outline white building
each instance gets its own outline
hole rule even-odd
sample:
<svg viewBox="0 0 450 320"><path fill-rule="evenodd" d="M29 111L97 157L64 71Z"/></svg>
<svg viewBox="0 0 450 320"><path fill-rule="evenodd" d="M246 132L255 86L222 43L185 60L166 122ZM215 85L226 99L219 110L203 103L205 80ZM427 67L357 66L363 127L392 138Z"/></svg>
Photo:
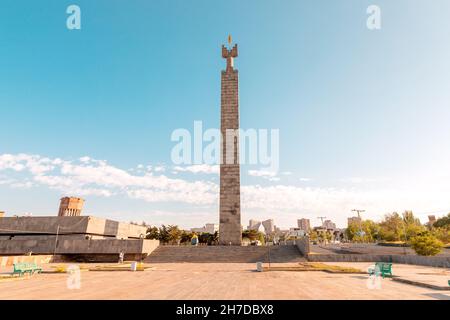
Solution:
<svg viewBox="0 0 450 320"><path fill-rule="evenodd" d="M218 224L208 223L203 227L199 228L191 228L191 232L200 233L208 233L213 234L220 229Z"/></svg>
<svg viewBox="0 0 450 320"><path fill-rule="evenodd" d="M247 230L254 230L258 231L261 225L261 222L257 220L251 219L249 221L249 226L248 224Z"/></svg>
<svg viewBox="0 0 450 320"><path fill-rule="evenodd" d="M299 228L290 228L288 233L286 237L288 238L291 237L296 237L294 238L302 237L306 236L307 233L303 230Z"/></svg>
<svg viewBox="0 0 450 320"><path fill-rule="evenodd" d="M309 232L311 228L310 225L310 220L308 219L302 218L297 220L298 226L298 227L300 230L304 230L305 232Z"/></svg>
<svg viewBox="0 0 450 320"><path fill-rule="evenodd" d="M270 234L274 233L276 229L275 228L274 221L273 219L269 219L264 221L263 220L262 224L264 228L265 234Z"/></svg>
<svg viewBox="0 0 450 320"><path fill-rule="evenodd" d="M323 223L322 227L327 229L328 230L335 230L336 228L336 224L334 223L330 220L325 220Z"/></svg>

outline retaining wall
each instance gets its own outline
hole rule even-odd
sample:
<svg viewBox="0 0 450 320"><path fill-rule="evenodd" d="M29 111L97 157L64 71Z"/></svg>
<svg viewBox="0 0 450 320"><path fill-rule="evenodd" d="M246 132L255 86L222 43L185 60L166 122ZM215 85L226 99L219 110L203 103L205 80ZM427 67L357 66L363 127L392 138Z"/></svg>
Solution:
<svg viewBox="0 0 450 320"><path fill-rule="evenodd" d="M310 244L309 237L305 237L300 239L295 240L295 244L303 256L307 256L310 252Z"/></svg>
<svg viewBox="0 0 450 320"><path fill-rule="evenodd" d="M122 251L131 254L150 253L159 246L159 240L135 239L129 239L125 240L113 239L83 240L71 239L58 240L55 247L55 240L0 240L0 255L22 255L31 252L34 254L93 254L118 254Z"/></svg>
<svg viewBox="0 0 450 320"><path fill-rule="evenodd" d="M378 262L376 261L385 262L426 266L437 267L450 268L450 257L427 257L415 255L378 255L356 254L332 254L328 255L318 254L309 254L307 257L308 261L323 262Z"/></svg>

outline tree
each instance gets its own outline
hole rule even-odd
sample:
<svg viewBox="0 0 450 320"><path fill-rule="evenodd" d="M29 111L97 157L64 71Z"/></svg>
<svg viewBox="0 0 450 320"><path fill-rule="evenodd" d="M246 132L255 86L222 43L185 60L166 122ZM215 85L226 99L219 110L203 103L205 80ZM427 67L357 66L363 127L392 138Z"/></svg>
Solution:
<svg viewBox="0 0 450 320"><path fill-rule="evenodd" d="M405 226L406 234L406 240L409 241L409 240L425 231L426 229L424 226L415 224L408 224Z"/></svg>
<svg viewBox="0 0 450 320"><path fill-rule="evenodd" d="M198 235L199 243L202 244L208 244L209 234L210 233L200 233L202 234Z"/></svg>
<svg viewBox="0 0 450 320"><path fill-rule="evenodd" d="M380 229L380 225L370 220L365 220L360 223L354 222L350 223L346 231L346 235L349 240L355 242L363 242L367 243L374 242L379 238Z"/></svg>
<svg viewBox="0 0 450 320"><path fill-rule="evenodd" d="M405 228L404 222L401 216L397 212L393 212L395 213L385 215L384 221L380 222L380 236L383 240L390 241L399 241L404 240L404 226Z"/></svg>
<svg viewBox="0 0 450 320"><path fill-rule="evenodd" d="M265 237L263 233L261 232L257 232L259 233L258 238L258 239L261 244L261 245L265 245Z"/></svg>
<svg viewBox="0 0 450 320"><path fill-rule="evenodd" d="M432 235L445 244L450 244L450 228L447 228L442 227L438 228L433 228L431 231Z"/></svg>
<svg viewBox="0 0 450 320"><path fill-rule="evenodd" d="M159 240L163 243L168 243L170 240L170 238L167 227L164 225L162 225L159 229Z"/></svg>
<svg viewBox="0 0 450 320"><path fill-rule="evenodd" d="M242 236L243 238L247 238L251 241L256 241L256 240L260 241L261 244L265 244L264 235L263 233L256 230L245 230L244 232L243 230Z"/></svg>
<svg viewBox="0 0 450 320"><path fill-rule="evenodd" d="M219 238L219 232L217 231L216 230L212 236L212 244L214 245L218 244Z"/></svg>
<svg viewBox="0 0 450 320"><path fill-rule="evenodd" d="M437 220L433 225L433 227L438 228L443 228L450 229L450 212L448 215L438 219Z"/></svg>
<svg viewBox="0 0 450 320"><path fill-rule="evenodd" d="M404 232L406 232L406 236L405 234L406 241L408 241L412 238L426 231L426 227L422 225L419 219L415 218L413 212L411 211L405 211L403 214L403 220L405 225L404 228Z"/></svg>
<svg viewBox="0 0 450 320"><path fill-rule="evenodd" d="M160 237L159 230L156 226L147 228L147 230L146 239L150 239L159 240Z"/></svg>
<svg viewBox="0 0 450 320"><path fill-rule="evenodd" d="M310 241L315 242L319 241L318 240L318 235L317 231L313 230L312 229L309 233L309 235Z"/></svg>
<svg viewBox="0 0 450 320"><path fill-rule="evenodd" d="M443 243L431 234L428 232L424 232L421 234L416 236L411 239L411 246L418 255L427 256L433 256L439 253L443 247Z"/></svg>
<svg viewBox="0 0 450 320"><path fill-rule="evenodd" d="M181 240L182 230L180 230L178 226L174 225L170 225L167 227L168 241L170 243L175 244L179 244L180 238Z"/></svg>
<svg viewBox="0 0 450 320"><path fill-rule="evenodd" d="M258 239L259 235L258 236L259 232L256 230L244 230L242 233L242 237L244 238L248 238L249 240L254 241Z"/></svg>
<svg viewBox="0 0 450 320"><path fill-rule="evenodd" d="M184 229L181 234L181 241L179 242L184 243L190 243L194 234L193 232L184 231Z"/></svg>

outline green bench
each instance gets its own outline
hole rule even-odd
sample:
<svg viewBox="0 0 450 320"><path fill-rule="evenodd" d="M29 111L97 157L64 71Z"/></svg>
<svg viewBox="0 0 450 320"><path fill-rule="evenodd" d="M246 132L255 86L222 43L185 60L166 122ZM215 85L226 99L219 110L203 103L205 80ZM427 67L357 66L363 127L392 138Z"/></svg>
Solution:
<svg viewBox="0 0 450 320"><path fill-rule="evenodd" d="M384 278L387 276L392 277L392 263L378 262L376 262L374 268L369 268L368 271L369 275L373 275L377 276L380 275Z"/></svg>
<svg viewBox="0 0 450 320"><path fill-rule="evenodd" d="M42 268L40 268L36 263L32 263L20 262L22 263L17 263L13 264L14 268L13 274L19 274L19 276L21 276L25 273L34 274L35 272L39 273L42 272Z"/></svg>

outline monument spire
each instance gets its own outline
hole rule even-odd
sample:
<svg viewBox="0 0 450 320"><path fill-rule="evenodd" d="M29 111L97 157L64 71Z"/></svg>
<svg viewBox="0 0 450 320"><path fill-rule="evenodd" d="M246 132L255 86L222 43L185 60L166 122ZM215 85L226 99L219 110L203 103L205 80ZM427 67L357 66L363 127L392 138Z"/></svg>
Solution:
<svg viewBox="0 0 450 320"><path fill-rule="evenodd" d="M226 71L228 72L233 70L234 66L234 60L232 60L238 56L238 51L237 44L235 44L232 48L232 38L229 34L228 39L229 48L228 48L224 45L222 45L222 57L227 60L227 66Z"/></svg>
<svg viewBox="0 0 450 320"><path fill-rule="evenodd" d="M219 213L220 217L219 236L219 243L222 245L241 245L242 239L241 217L240 204L240 175L239 152L239 116L238 81L238 70L234 69L233 61L238 55L237 45L232 46L232 39L230 35L228 38L229 49L222 44L222 57L226 59L227 63L226 70L222 71L221 78L221 153L220 176L220 196Z"/></svg>

